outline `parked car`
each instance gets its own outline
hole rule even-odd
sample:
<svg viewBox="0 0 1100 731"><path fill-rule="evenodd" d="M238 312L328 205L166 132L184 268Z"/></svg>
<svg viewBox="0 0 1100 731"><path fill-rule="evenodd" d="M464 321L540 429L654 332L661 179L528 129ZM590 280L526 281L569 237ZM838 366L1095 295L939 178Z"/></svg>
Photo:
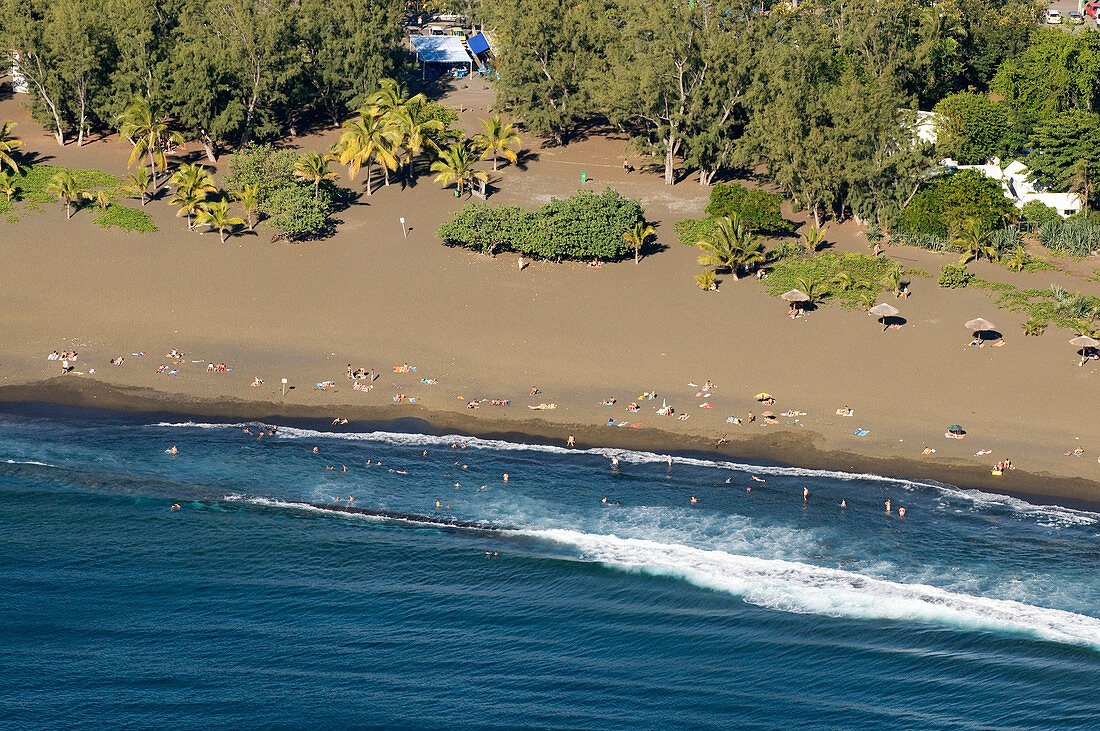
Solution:
<svg viewBox="0 0 1100 731"><path fill-rule="evenodd" d="M1059 11L1053 9L1047 10L1046 22L1049 24L1060 24L1064 21Z"/></svg>
<svg viewBox="0 0 1100 731"><path fill-rule="evenodd" d="M1076 11L1071 11L1067 13L1068 20L1072 24L1084 24L1084 17L1080 12Z"/></svg>
<svg viewBox="0 0 1100 731"><path fill-rule="evenodd" d="M1097 19L1100 12L1100 2L1090 2L1085 5L1084 10L1085 15L1087 15L1095 19Z"/></svg>

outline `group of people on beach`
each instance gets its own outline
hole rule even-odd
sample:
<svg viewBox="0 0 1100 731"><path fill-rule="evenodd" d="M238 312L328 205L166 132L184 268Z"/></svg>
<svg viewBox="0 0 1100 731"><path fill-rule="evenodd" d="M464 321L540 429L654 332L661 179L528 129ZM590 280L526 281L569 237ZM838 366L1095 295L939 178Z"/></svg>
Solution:
<svg viewBox="0 0 1100 731"><path fill-rule="evenodd" d="M348 363L346 370L347 378L350 380L368 380L373 382L378 376L373 369L368 370L364 368L353 369L352 364Z"/></svg>

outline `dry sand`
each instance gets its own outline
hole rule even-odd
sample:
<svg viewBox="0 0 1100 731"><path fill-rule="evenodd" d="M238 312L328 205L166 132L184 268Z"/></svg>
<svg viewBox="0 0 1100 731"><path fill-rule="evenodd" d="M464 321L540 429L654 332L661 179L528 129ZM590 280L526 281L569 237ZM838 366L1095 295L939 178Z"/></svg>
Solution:
<svg viewBox="0 0 1100 731"><path fill-rule="evenodd" d="M596 191L608 185L642 201L665 249L642 259L593 269L580 264L535 264L520 272L513 254L494 259L440 245L433 232L463 201L423 175L415 187L388 186L339 213L338 233L324 242L271 244L267 227L219 242L217 234L194 234L163 200L147 205L161 232L141 235L101 230L86 210L67 221L59 205L19 213L19 223L0 222L4 260L0 307L0 383L3 399L37 399L233 416L347 417L353 421L415 417L470 433L522 432L560 441L573 432L585 443L668 449L708 449L723 434L725 454L792 464L936 479L1008 492L1100 501L1100 423L1094 401L1099 373L1094 361L1080 369L1065 330L1025 339L1019 315L997 310L984 290L940 290L931 279L914 279L912 298L896 303L909 323L885 334L867 314L830 306L794 322L756 280L725 281L719 293L704 293L694 285L695 251L678 243L671 226L678 218L700 216L709 191L691 179L666 187L657 174L622 171L626 141L603 134L556 149L527 139L532 159L524 168L502 167L491 203L532 206L577 191L583 169ZM0 101L0 118L19 120L18 133L42 161L123 173L129 147L112 137L62 149L10 98ZM1081 277L1100 261L1074 263L1072 272L1014 274L987 262L971 266L980 277L1035 288L1054 283L1098 295L1100 286ZM488 112L493 93L478 82L460 82L444 101L466 107L462 122L471 131ZM726 418L762 412L752 396L761 390L776 395L775 414L792 408L808 413L775 426L726 424ZM995 322L1008 341L1005 348L970 349L963 322L980 315ZM933 272L953 258L902 246L886 253L903 264ZM654 389L689 420L659 417L651 400L635 415L623 411L631 400ZM827 227L836 250L868 251L860 232L851 223ZM370 393L355 392L343 373L348 362L381 373ZM79 350L77 370L96 374L58 378L61 365L44 357L52 350ZM155 374L170 347L187 353L178 375ZM332 130L295 141L303 149L325 149L337 134ZM700 409L695 386L709 379L716 384L711 409ZM465 398L511 399L511 405L467 410ZM989 465L1008 457L1019 469L991 478ZM945 440L944 428L953 422L966 426L965 440ZM205 362L228 362L233 372L208 374ZM639 429L602 427L610 418L642 424ZM396 392L417 398L417 404L392 403ZM394 373L393 366L408 361L416 373ZM557 403L554 411L530 411L539 402ZM320 391L313 384L330 379L336 390ZM843 405L855 410L851 419L834 414ZM127 357L122 368L108 365L117 354ZM280 378L295 387L283 398ZM399 216L411 227L404 239ZM1063 456L1081 446L1082 457Z"/></svg>

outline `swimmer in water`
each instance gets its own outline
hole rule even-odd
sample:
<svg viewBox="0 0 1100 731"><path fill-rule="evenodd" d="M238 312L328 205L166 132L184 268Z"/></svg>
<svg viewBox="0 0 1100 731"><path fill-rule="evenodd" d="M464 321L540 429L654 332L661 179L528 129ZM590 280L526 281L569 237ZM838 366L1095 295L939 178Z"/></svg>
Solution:
<svg viewBox="0 0 1100 731"><path fill-rule="evenodd" d="M752 475L751 478L753 480L762 483L766 482L767 481L763 478L757 477L759 476Z"/></svg>
<svg viewBox="0 0 1100 731"><path fill-rule="evenodd" d="M174 445L169 448L169 449L165 450L167 454L168 453L174 455L178 454L178 450L176 446Z"/></svg>
<svg viewBox="0 0 1100 731"><path fill-rule="evenodd" d="M453 486L457 489L460 487L460 483L459 482L455 482Z"/></svg>
<svg viewBox="0 0 1100 731"><path fill-rule="evenodd" d="M808 489L807 487L804 487L803 496L804 502L808 501L809 494Z"/></svg>
<svg viewBox="0 0 1100 731"><path fill-rule="evenodd" d="M888 515L891 511L891 502L888 498L885 502L885 510Z"/></svg>
<svg viewBox="0 0 1100 731"><path fill-rule="evenodd" d="M696 504L697 503L697 499L695 496L691 496L690 501L692 504Z"/></svg>
<svg viewBox="0 0 1100 731"><path fill-rule="evenodd" d="M347 465L342 465L343 469L343 472L347 473L348 469L346 466Z"/></svg>
<svg viewBox="0 0 1100 731"><path fill-rule="evenodd" d="M727 478L725 481L725 484L731 484L731 478Z"/></svg>
<svg viewBox="0 0 1100 731"><path fill-rule="evenodd" d="M617 456L613 455L611 457L611 465L617 467L619 464L619 460Z"/></svg>
<svg viewBox="0 0 1100 731"><path fill-rule="evenodd" d="M171 506L172 511L173 510L180 510L182 506L178 503L176 503Z"/></svg>
<svg viewBox="0 0 1100 731"><path fill-rule="evenodd" d="M422 455L424 457L426 457L428 454L427 450L423 450Z"/></svg>
<svg viewBox="0 0 1100 731"><path fill-rule="evenodd" d="M905 517L906 509L903 507L899 507L898 510L898 514L899 518L903 518Z"/></svg>
<svg viewBox="0 0 1100 731"><path fill-rule="evenodd" d="M509 474L507 473L503 473L503 482L508 482L509 478Z"/></svg>
<svg viewBox="0 0 1100 731"><path fill-rule="evenodd" d="M314 446L316 447L313 447L312 452L316 455L319 451L318 447Z"/></svg>
<svg viewBox="0 0 1100 731"><path fill-rule="evenodd" d="M355 501L353 496L349 496L348 501L349 504Z"/></svg>
<svg viewBox="0 0 1100 731"><path fill-rule="evenodd" d="M846 508L846 500L842 499L842 503L841 501L840 506L842 508Z"/></svg>
<svg viewBox="0 0 1100 731"><path fill-rule="evenodd" d="M442 507L441 502L437 500L436 502L435 500L435 508L438 510Z"/></svg>

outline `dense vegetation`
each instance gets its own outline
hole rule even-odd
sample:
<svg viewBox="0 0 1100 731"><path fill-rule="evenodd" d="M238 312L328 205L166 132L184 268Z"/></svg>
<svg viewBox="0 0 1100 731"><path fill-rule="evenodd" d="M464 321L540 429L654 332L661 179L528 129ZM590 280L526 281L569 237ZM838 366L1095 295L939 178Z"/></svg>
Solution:
<svg viewBox="0 0 1100 731"><path fill-rule="evenodd" d="M209 147L219 143L238 145L253 138L268 138L291 134L317 116L335 123L362 104L381 78L390 74L396 65L405 4L397 0L31 0L0 0L0 47L17 49L19 67L32 89L36 117L54 131L59 143L74 134L80 143L89 131L115 129L114 120L134 97L160 104L190 139L202 140Z"/></svg>
<svg viewBox="0 0 1100 731"><path fill-rule="evenodd" d="M1096 199L1100 152L1094 142L1100 132L1100 34L1072 34L1039 26L1040 6L1027 0L943 0L939 2L806 0L792 11L787 3L765 1L763 6L735 0L702 3L679 0L485 0L487 17L496 25L501 56L500 97L536 131L564 142L587 125L603 120L626 131L672 183L682 169L698 171L700 183L709 183L720 170L760 170L816 218L853 214L886 230L927 175L929 151L913 144L914 110L936 108L945 116L938 158L950 153L967 162L1040 150L1027 161L1043 180L1058 189L1077 189Z"/></svg>
<svg viewBox="0 0 1100 731"><path fill-rule="evenodd" d="M462 246L490 254L511 250L533 257L555 260L580 259L621 260L632 254L634 248L624 236L642 221L643 211L639 204L607 188L601 195L586 190L565 199L555 199L533 211L513 206L492 206L482 203L472 203L455 212L451 221L443 222L436 234L449 245Z"/></svg>
<svg viewBox="0 0 1100 731"><path fill-rule="evenodd" d="M757 189L749 189L739 183L717 183L712 187L709 202L705 209L708 216L703 219L683 219L673 226L682 244L694 246L699 241L713 235L718 218L733 215L739 216L744 225L756 232L766 236L781 236L794 231L794 224L783 218L781 211L782 195Z"/></svg>

